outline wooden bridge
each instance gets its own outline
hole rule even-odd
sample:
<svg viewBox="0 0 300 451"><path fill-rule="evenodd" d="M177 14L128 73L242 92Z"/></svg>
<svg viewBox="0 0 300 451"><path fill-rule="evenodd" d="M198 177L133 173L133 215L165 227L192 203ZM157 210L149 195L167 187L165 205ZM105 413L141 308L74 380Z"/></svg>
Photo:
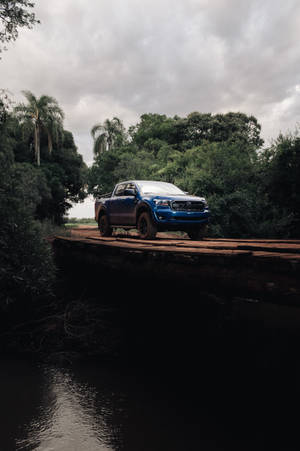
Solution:
<svg viewBox="0 0 300 451"><path fill-rule="evenodd" d="M154 241L142 240L133 232L119 233L107 238L100 237L97 227L81 227L72 229L70 237L56 237L53 244L57 258L65 264L94 267L98 268L101 275L101 269L119 272L144 279L148 277L157 280L166 280L174 284L197 287L203 291L221 293L231 296L241 296L245 298L282 304L300 306L300 240L232 239L206 239L202 241L192 241L188 238L164 233L159 233Z"/></svg>

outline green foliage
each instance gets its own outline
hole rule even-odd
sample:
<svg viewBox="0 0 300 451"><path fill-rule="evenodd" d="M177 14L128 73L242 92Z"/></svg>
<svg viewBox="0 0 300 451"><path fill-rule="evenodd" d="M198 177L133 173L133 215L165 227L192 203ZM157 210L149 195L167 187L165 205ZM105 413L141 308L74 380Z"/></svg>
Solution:
<svg viewBox="0 0 300 451"><path fill-rule="evenodd" d="M8 113L9 101L4 93L0 98L0 309L11 312L18 302L18 314L25 311L33 301L50 296L55 273L55 269L49 244L45 237L54 234L55 224L61 224L71 202L81 201L85 196L84 187L86 175L86 167L77 151L72 134L62 129L58 140L53 139L49 149L49 128L56 112L61 118L63 114L57 105L50 101L50 97L42 96L36 104L40 109L44 122L39 135L41 165L37 166L35 162L34 148L35 138L32 134L32 122L26 120L26 115L19 116ZM41 108L44 104L48 109L42 113ZM25 108L24 113L31 114L30 110ZM14 110L18 113L23 109L21 108ZM24 124L29 125L28 129L24 128ZM49 109L49 105L54 107Z"/></svg>
<svg viewBox="0 0 300 451"><path fill-rule="evenodd" d="M71 202L80 202L86 197L85 188L85 183L87 170L86 166L83 162L81 155L78 154L72 136L69 132L63 132L67 138L65 147L65 140L63 146L59 149L54 149L51 155L41 163L40 169L46 179L46 183L50 193L45 193L37 207L36 213L38 218L42 220L46 219L51 219L57 224L62 224L64 215L71 206Z"/></svg>
<svg viewBox="0 0 300 451"><path fill-rule="evenodd" d="M284 237L300 237L300 143L299 130L296 130L294 134L289 133L285 136L280 134L276 141L260 155L259 162L259 171L260 175L262 196L265 200L265 203L273 207L265 211L266 220L269 224L274 235Z"/></svg>
<svg viewBox="0 0 300 451"><path fill-rule="evenodd" d="M268 149L261 150L260 126L255 118L241 113L232 113L212 115L194 112L183 118L154 114L144 114L136 125L130 127L128 132L129 140L96 156L88 175L89 192L94 195L112 191L117 182L128 179L145 179L162 180L174 183L189 193L206 197L212 212L210 227L210 236L227 237L292 237L299 236L300 200L299 194L300 166L299 160L300 150L300 139L298 134L281 137Z"/></svg>
<svg viewBox="0 0 300 451"><path fill-rule="evenodd" d="M176 126L177 119L168 118L168 117L164 115L154 114L145 114L141 116L141 120L135 127L131 128L130 133L132 137L134 142L140 147L148 147L153 141L158 143L163 141L164 142L177 143L176 136Z"/></svg>
<svg viewBox="0 0 300 451"><path fill-rule="evenodd" d="M112 120L106 119L103 124L99 123L93 126L91 130L91 134L93 138L94 142L94 154L97 155L107 150L111 150L113 146L114 147L122 145L125 140L125 130L121 120L115 116Z"/></svg>
<svg viewBox="0 0 300 451"><path fill-rule="evenodd" d="M8 110L11 104L11 101L7 91L3 89L0 89L0 128L4 125L7 119L8 114Z"/></svg>
<svg viewBox="0 0 300 451"><path fill-rule="evenodd" d="M14 110L15 115L10 115L7 122L7 127L10 143L14 153L16 161L33 165L36 161L38 165L40 181L40 202L36 204L35 218L42 220L48 219L58 224L63 224L63 217L74 202L80 202L86 197L85 186L87 175L87 168L83 161L82 156L78 154L72 134L63 129L62 121L64 114L55 100L48 96L41 96L38 100L31 92L26 92L27 105L18 105Z"/></svg>
<svg viewBox="0 0 300 451"><path fill-rule="evenodd" d="M47 219L40 222L41 229L41 233L42 235L45 239L50 240L55 237L58 236L65 236L70 237L72 233L68 229L65 224L63 225L57 225L50 220L47 220Z"/></svg>
<svg viewBox="0 0 300 451"><path fill-rule="evenodd" d="M260 136L261 128L255 117L239 113L216 114L216 115L193 112L185 118L181 118L177 116L170 118L164 115L152 114L143 114L139 123L135 126L130 128L129 133L135 143L140 147L148 148L158 140L156 147L159 142L163 141L179 150L183 150L209 142L238 142L258 148L264 143Z"/></svg>
<svg viewBox="0 0 300 451"><path fill-rule="evenodd" d="M40 199L39 187L38 183L39 177L38 171L29 165L23 164L14 164L13 154L3 132L0 139L0 271L0 305L1 309L7 309L10 303L18 299L34 299L49 293L54 274L54 267L49 246L42 236L39 223L33 219L33 215L37 203Z"/></svg>
<svg viewBox="0 0 300 451"><path fill-rule="evenodd" d="M27 0L1 0L0 9L0 22L1 26L0 35L0 42L2 45L0 48L0 52L5 49L5 43L16 40L18 36L18 30L23 27L32 28L35 24L40 22L36 18L34 13L27 10L34 7L34 2Z"/></svg>
<svg viewBox="0 0 300 451"><path fill-rule="evenodd" d="M190 114L189 114L186 120L186 129L185 136L187 141L199 145L205 141L214 142L239 142L247 145L247 146L251 145L258 149L263 143L263 141L260 137L261 128L255 117L246 115L243 113L236 113L230 112L226 114L218 114L214 115L195 112Z"/></svg>
<svg viewBox="0 0 300 451"><path fill-rule="evenodd" d="M213 213L210 227L211 233L217 236L251 236L255 233L256 227L254 214L256 198L255 191L255 166L252 161L252 151L247 152L246 148L241 149L239 144L228 142L221 143L210 143L187 150L184 154L174 158L172 163L173 169L173 181L187 191L196 195L205 195ZM170 166L169 162L166 167Z"/></svg>
<svg viewBox="0 0 300 451"><path fill-rule="evenodd" d="M36 98L30 91L22 91L27 100L27 104L20 104L13 109L17 118L25 131L30 133L33 135L34 143L34 147L37 165L40 166L41 149L41 135L43 130L46 132L48 140L48 152L51 154L53 147L53 139L58 140L59 135L61 135L63 128L63 122L64 114L57 101L52 97L43 94L40 98Z"/></svg>
<svg viewBox="0 0 300 451"><path fill-rule="evenodd" d="M84 225L91 226L97 226L97 223L94 218L76 218L73 217L69 218L65 218L65 226L67 229L72 227L72 228Z"/></svg>

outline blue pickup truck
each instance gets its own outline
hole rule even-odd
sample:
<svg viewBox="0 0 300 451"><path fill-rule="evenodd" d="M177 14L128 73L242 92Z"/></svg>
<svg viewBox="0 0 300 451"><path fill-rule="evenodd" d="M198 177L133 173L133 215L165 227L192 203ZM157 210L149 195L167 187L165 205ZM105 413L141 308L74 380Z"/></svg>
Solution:
<svg viewBox="0 0 300 451"><path fill-rule="evenodd" d="M127 229L134 228L138 229L139 234L142 239L154 239L158 231L174 230L187 232L190 238L194 240L202 239L206 231L210 213L206 202L203 197L198 197L188 194L172 184L158 181L149 181L131 180L116 184L113 192L95 200L95 218L98 224L100 235L105 237L111 236L113 229L118 227Z"/></svg>

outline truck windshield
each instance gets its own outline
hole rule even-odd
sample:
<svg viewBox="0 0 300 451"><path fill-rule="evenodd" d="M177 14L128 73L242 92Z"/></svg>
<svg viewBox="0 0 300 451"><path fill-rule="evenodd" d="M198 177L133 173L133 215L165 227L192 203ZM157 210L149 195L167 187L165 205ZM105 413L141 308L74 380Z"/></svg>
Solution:
<svg viewBox="0 0 300 451"><path fill-rule="evenodd" d="M138 184L141 194L149 194L168 195L184 195L185 193L173 184L162 182L152 182L148 181L150 182L139 182Z"/></svg>

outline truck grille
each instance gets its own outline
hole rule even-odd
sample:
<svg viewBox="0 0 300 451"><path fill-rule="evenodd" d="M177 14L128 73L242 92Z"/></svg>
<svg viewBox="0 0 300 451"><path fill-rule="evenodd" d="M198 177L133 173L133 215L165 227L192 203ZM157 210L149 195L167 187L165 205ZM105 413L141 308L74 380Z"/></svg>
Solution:
<svg viewBox="0 0 300 451"><path fill-rule="evenodd" d="M173 210L180 211L203 211L205 208L205 203L201 201L173 201L171 205Z"/></svg>

